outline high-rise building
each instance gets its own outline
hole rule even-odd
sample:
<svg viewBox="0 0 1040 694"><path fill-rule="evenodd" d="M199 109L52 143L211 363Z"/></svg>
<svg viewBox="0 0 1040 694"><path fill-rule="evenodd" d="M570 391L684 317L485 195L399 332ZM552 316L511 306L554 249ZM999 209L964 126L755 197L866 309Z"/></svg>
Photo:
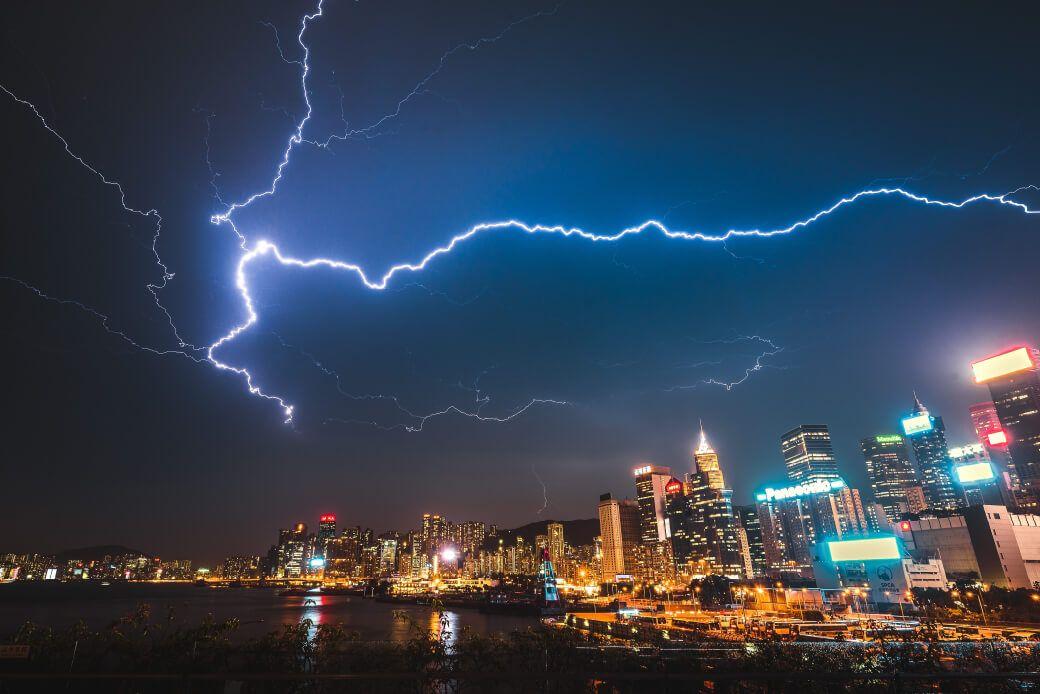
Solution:
<svg viewBox="0 0 1040 694"><path fill-rule="evenodd" d="M1009 489L1014 491L1020 488L1020 480L1008 448L1008 434L1004 430L997 413L995 405L991 402L981 402L972 405L969 409L969 414L979 443L984 446L992 461L1004 470L1008 474ZM1015 505L1012 500L1011 506Z"/></svg>
<svg viewBox="0 0 1040 694"><path fill-rule="evenodd" d="M276 578L293 578L301 576L307 569L306 564L308 558L307 526L302 522L297 524L291 529L279 529L279 541L277 547L277 561Z"/></svg>
<svg viewBox="0 0 1040 694"><path fill-rule="evenodd" d="M421 539L422 551L429 561L438 553L442 545L448 542L449 539L447 529L448 521L440 515L425 513L422 518Z"/></svg>
<svg viewBox="0 0 1040 694"><path fill-rule="evenodd" d="M680 573L695 576L715 574L736 578L745 578L750 556L745 557L741 528L734 515L731 490L716 486L723 476L716 467L689 473L685 484L674 478L665 486L668 524L671 531L672 553Z"/></svg>
<svg viewBox="0 0 1040 694"><path fill-rule="evenodd" d="M832 445L829 429L826 425L807 424L798 426L782 435L780 443L789 479L796 483L802 483L826 480L840 479L837 468L837 464Z"/></svg>
<svg viewBox="0 0 1040 694"><path fill-rule="evenodd" d="M1040 368L1040 353L1033 347L1021 346L972 363L975 383L987 385L996 411L1014 470L1022 487L1034 498L1040 497ZM993 438L988 438L989 443L994 444Z"/></svg>
<svg viewBox="0 0 1040 694"><path fill-rule="evenodd" d="M701 425L698 445L694 453L694 472L704 474L708 483L712 488L722 490L725 486L724 478L719 461L719 457L708 441L702 423Z"/></svg>
<svg viewBox="0 0 1040 694"><path fill-rule="evenodd" d="M469 554L476 556L488 535L487 530L487 526L484 522L476 521L469 521L458 524L458 548L461 554Z"/></svg>
<svg viewBox="0 0 1040 694"><path fill-rule="evenodd" d="M970 443L963 446L950 448L949 453L952 464L952 475L956 486L961 493L967 506L984 505L1009 505L1013 507L1015 503L1011 485L1010 476L1000 463L991 458L988 448L981 443Z"/></svg>
<svg viewBox="0 0 1040 694"><path fill-rule="evenodd" d="M552 522L547 524L548 546L549 556L554 566L558 567L558 572L563 571L562 566L565 556L564 528L563 523L557 522Z"/></svg>
<svg viewBox="0 0 1040 694"><path fill-rule="evenodd" d="M734 506L735 515L745 534L752 568L752 576L765 576L767 569L767 563L764 550L760 520L756 507L752 505Z"/></svg>
<svg viewBox="0 0 1040 694"><path fill-rule="evenodd" d="M905 513L910 513L912 504L908 496L908 490L920 486L906 447L904 438L897 434L884 434L860 440L860 443L873 496L882 505L889 520L896 521Z"/></svg>
<svg viewBox="0 0 1040 694"><path fill-rule="evenodd" d="M631 575L636 569L636 554L635 549L641 539L640 506L630 499L617 500L612 498L611 493L601 495L598 510L602 548L602 557L601 570L604 581L613 582L618 575Z"/></svg>
<svg viewBox="0 0 1040 694"><path fill-rule="evenodd" d="M844 539L869 533L870 525L858 490L849 488L841 478L829 480L820 480L779 489L767 488L756 496L758 513L764 552L769 571L791 570L806 573L811 565L811 547L824 540Z"/></svg>
<svg viewBox="0 0 1040 694"><path fill-rule="evenodd" d="M319 519L318 546L324 557L326 545L336 536L336 516L333 514L322 514Z"/></svg>
<svg viewBox="0 0 1040 694"><path fill-rule="evenodd" d="M979 441L984 445L992 445L990 434L996 434L996 440L1000 443L1006 443L1006 437L1002 437L1003 429L995 405L990 401L972 404L969 408L969 415Z"/></svg>
<svg viewBox="0 0 1040 694"><path fill-rule="evenodd" d="M963 498L957 493L952 480L952 464L949 457L943 422L941 417L931 415L915 393L913 408L910 415L902 419L903 430L911 442L924 494L929 508L933 510L955 510L964 506Z"/></svg>
<svg viewBox="0 0 1040 694"><path fill-rule="evenodd" d="M668 539L665 515L665 486L672 477L670 469L662 466L644 465L634 470L635 482L640 519L641 535L641 541L647 544L651 544Z"/></svg>

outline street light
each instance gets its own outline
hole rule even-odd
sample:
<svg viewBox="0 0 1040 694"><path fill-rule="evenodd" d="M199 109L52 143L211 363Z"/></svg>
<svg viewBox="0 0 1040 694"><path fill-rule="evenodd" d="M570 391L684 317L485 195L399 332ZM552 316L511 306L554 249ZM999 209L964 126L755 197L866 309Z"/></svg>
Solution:
<svg viewBox="0 0 1040 694"><path fill-rule="evenodd" d="M969 598L973 597L977 597L980 607L980 612L983 620L983 624L988 626L984 605L981 596L981 591L978 593L974 593L971 591L966 591L965 596Z"/></svg>

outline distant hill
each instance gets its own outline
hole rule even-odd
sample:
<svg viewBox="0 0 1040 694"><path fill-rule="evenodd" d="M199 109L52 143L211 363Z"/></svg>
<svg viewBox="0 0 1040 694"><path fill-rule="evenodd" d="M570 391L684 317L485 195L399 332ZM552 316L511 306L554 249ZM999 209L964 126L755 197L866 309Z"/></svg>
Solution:
<svg viewBox="0 0 1040 694"><path fill-rule="evenodd" d="M527 542L533 544L537 535L542 534L547 534L547 524L553 522L562 522L564 526L564 541L572 546L591 545L594 537L599 534L599 519L583 519L559 521L548 519L543 521L537 521L514 529L500 530L498 537L485 542L484 547L489 550L493 550L497 547L498 539L502 539L505 546L515 545L515 537L522 537Z"/></svg>
<svg viewBox="0 0 1040 694"><path fill-rule="evenodd" d="M101 545L95 546L64 550L56 555L57 561L80 560L87 561L100 560L107 556L132 555L151 556L144 552L120 545Z"/></svg>

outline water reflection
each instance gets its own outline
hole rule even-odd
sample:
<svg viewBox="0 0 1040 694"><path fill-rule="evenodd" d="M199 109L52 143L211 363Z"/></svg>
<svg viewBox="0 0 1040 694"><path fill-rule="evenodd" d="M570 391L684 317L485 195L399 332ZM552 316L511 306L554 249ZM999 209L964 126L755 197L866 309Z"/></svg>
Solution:
<svg viewBox="0 0 1040 694"><path fill-rule="evenodd" d="M324 597L316 593L313 595L308 595L303 598L302 604L303 610L300 615L300 622L311 621L307 631L307 637L309 641L313 641L316 636L318 628L322 620L322 614L321 609L324 605Z"/></svg>
<svg viewBox="0 0 1040 694"><path fill-rule="evenodd" d="M457 642L459 631L461 627L459 614L455 612L446 610L440 611L431 611L429 619L429 628L434 637L441 641L449 648Z"/></svg>

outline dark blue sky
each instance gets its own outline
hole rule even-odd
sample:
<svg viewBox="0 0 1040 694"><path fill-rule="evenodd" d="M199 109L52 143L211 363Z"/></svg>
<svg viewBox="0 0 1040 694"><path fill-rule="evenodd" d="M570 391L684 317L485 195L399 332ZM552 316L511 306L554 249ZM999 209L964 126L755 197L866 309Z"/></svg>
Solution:
<svg viewBox="0 0 1040 694"><path fill-rule="evenodd" d="M514 525L537 518L546 481L549 517L592 517L599 492L631 493L631 468L647 460L685 471L698 419L703 419L739 501L784 476L777 437L798 422L830 423L844 475L865 487L858 439L894 429L916 390L959 443L971 437L966 407L986 395L971 383L968 361L1012 343L1038 341L1037 217L989 203L952 211L880 197L857 204L792 235L719 244L668 240L652 232L611 244L507 231L480 237L378 293L343 272L289 269L258 260L248 274L261 321L218 355L297 406L295 428L282 425L278 407L248 395L240 378L188 360L136 352L77 308L46 302L11 281L2 287L8 483L0 494L0 514L12 549L49 549L108 541L202 559L265 548L279 526L334 510L343 522L406 529L425 511ZM1040 182L1031 8L845 7L635 5L599 3L391 4L330 1L309 31L312 115L303 136L321 141L348 126L363 129L392 112L454 45L499 37L447 55L438 73L381 126L326 148L297 147L276 194L234 216L249 241L266 238L298 257L328 256L359 263L374 275L401 260L413 260L478 222L511 218L611 233L653 217L688 231L783 227L863 188L890 184L951 201ZM287 61L301 58L294 36L308 4L102 5L4 9L0 84L32 102L85 160L124 184L130 206L162 213L161 256L175 276L161 296L187 341L207 346L245 318L233 277L240 252L230 228L207 221L222 205L268 187L291 130L304 113L298 65L281 60L269 22L277 28ZM8 147L4 160L2 273L97 308L141 344L177 346L145 286L161 278L150 249L154 223L122 211L118 194L70 159L29 110L4 95L0 111ZM503 424L448 414L418 424L387 399L347 398L346 394L394 396L410 412L427 414L452 405L490 417L505 417L534 398L558 399ZM753 334L784 348L731 391L702 381L738 381L767 346Z"/></svg>

